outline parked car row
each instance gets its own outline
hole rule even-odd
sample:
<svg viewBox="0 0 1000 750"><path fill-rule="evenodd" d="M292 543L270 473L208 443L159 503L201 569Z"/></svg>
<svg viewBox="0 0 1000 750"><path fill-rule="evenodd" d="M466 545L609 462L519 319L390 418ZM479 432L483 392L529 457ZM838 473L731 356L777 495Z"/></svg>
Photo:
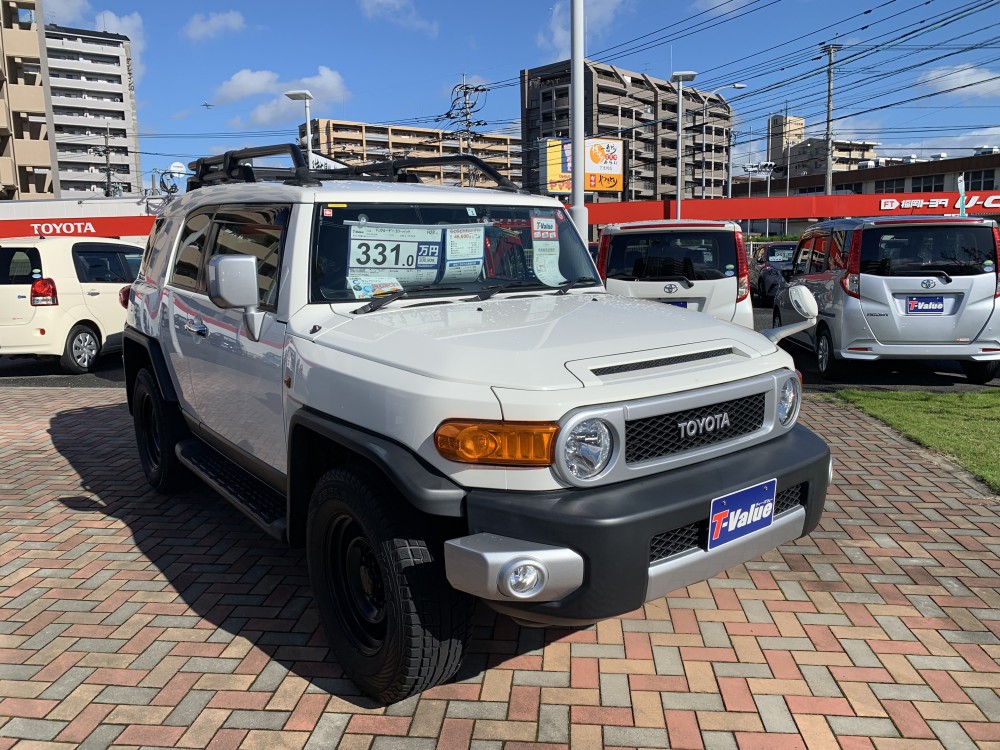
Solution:
<svg viewBox="0 0 1000 750"><path fill-rule="evenodd" d="M788 339L814 352L821 376L836 380L846 362L886 360L956 360L969 380L980 385L994 379L1000 370L1000 233L994 220L960 216L835 219L812 225L797 242L767 242L756 247L749 259L740 226L733 221L664 221L624 223L603 228L596 263L609 291L626 296L646 298L708 313L718 318L752 327L751 289L762 303L772 308L774 328L804 320L793 307L788 290L804 285L818 301L820 322Z"/></svg>

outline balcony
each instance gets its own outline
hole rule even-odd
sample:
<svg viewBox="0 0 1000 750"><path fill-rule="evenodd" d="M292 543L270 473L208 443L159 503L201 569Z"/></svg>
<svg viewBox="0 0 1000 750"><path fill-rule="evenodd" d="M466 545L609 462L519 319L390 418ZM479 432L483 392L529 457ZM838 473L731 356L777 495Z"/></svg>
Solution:
<svg viewBox="0 0 1000 750"><path fill-rule="evenodd" d="M19 166L51 166L51 161L50 144L48 140L12 139L14 155Z"/></svg>
<svg viewBox="0 0 1000 750"><path fill-rule="evenodd" d="M6 189L16 187L15 173L13 159L12 157L0 157L0 187Z"/></svg>
<svg viewBox="0 0 1000 750"><path fill-rule="evenodd" d="M44 90L41 85L30 85L9 83L7 90L7 97L11 112L34 112L45 113Z"/></svg>
<svg viewBox="0 0 1000 750"><path fill-rule="evenodd" d="M39 58L40 54L38 33L35 29L6 28L2 30L2 45L4 55L8 57Z"/></svg>

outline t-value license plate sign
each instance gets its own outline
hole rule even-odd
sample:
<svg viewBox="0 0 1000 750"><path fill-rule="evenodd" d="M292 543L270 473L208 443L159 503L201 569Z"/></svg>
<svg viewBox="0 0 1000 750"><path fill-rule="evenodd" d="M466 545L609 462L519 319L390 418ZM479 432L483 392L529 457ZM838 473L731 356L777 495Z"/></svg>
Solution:
<svg viewBox="0 0 1000 750"><path fill-rule="evenodd" d="M708 546L709 550L767 527L772 523L776 490L776 478L765 482L712 500L709 522L709 533Z"/></svg>

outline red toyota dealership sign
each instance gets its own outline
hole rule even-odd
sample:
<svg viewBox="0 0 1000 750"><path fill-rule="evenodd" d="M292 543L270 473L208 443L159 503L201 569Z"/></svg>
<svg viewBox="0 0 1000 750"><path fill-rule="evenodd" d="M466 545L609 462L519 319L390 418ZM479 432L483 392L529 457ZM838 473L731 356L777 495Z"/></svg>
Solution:
<svg viewBox="0 0 1000 750"><path fill-rule="evenodd" d="M0 220L0 238L54 236L113 237L147 236L154 222L155 216L144 215L142 216L122 216L112 217L104 216L57 218L40 218Z"/></svg>
<svg viewBox="0 0 1000 750"><path fill-rule="evenodd" d="M806 220L830 217L958 214L958 192L919 193L783 196L766 198L688 199L682 201L682 218L687 219L799 219ZM588 203L589 223L601 225L641 220L671 219L675 217L674 200L613 203ZM973 214L1000 213L1000 192L976 192L966 194L966 211Z"/></svg>

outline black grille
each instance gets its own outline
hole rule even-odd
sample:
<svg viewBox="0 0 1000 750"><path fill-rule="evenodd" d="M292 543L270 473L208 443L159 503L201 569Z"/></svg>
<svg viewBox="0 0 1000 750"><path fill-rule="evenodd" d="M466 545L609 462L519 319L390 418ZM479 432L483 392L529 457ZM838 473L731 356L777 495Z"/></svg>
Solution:
<svg viewBox="0 0 1000 750"><path fill-rule="evenodd" d="M733 349L729 347L715 350L692 353L673 357L641 361L593 369L592 373L597 376L608 375L680 364L728 355L733 353Z"/></svg>
<svg viewBox="0 0 1000 750"><path fill-rule="evenodd" d="M800 484L778 492L775 499L774 516L782 513L806 502L808 485L807 483L800 483Z"/></svg>
<svg viewBox="0 0 1000 750"><path fill-rule="evenodd" d="M673 555L695 548L705 548L707 543L707 521L702 521L669 531L658 534L651 539L649 551L649 560L650 564L667 558Z"/></svg>
<svg viewBox="0 0 1000 750"><path fill-rule="evenodd" d="M729 440L736 437L752 433L761 428L764 420L765 393L755 395L698 408L626 422L626 463L639 462ZM700 434L683 433L679 424L711 418L725 412L729 417L729 426Z"/></svg>

